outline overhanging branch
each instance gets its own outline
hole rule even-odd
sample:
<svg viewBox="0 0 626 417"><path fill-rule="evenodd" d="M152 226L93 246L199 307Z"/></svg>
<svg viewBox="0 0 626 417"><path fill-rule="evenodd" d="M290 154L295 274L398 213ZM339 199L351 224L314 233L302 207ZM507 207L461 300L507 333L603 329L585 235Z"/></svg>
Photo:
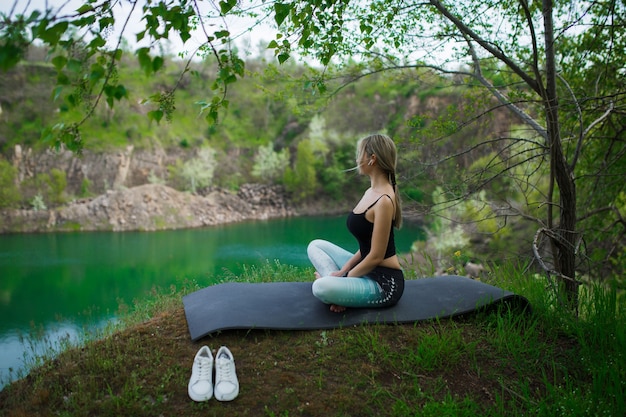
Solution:
<svg viewBox="0 0 626 417"><path fill-rule="evenodd" d="M525 123L532 127L537 133L547 140L548 137L546 129L542 126L534 119L520 108L514 104L488 80L482 75L479 59L474 48L471 40L466 35L466 40L468 44L470 52L474 65L474 73L467 73L475 78L495 96L501 104L507 107Z"/></svg>
<svg viewBox="0 0 626 417"><path fill-rule="evenodd" d="M493 56L510 68L528 84L532 89L543 97L541 89L540 83L523 70L499 49L495 47L488 42L466 25L459 19L451 13L449 9L442 5L440 1L436 0L430 0L430 4L433 6L443 15L458 28L461 33L468 36L476 42Z"/></svg>

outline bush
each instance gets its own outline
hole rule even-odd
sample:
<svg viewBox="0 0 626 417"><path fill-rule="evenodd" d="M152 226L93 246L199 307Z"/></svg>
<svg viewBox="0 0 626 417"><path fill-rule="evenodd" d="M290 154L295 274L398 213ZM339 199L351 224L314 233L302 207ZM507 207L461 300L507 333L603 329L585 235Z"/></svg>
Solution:
<svg viewBox="0 0 626 417"><path fill-rule="evenodd" d="M252 175L263 182L275 182L283 177L285 170L289 163L289 157L290 157L288 148L284 148L279 152L274 151L272 144L268 144L268 145L260 147L254 159L254 164L252 170Z"/></svg>
<svg viewBox="0 0 626 417"><path fill-rule="evenodd" d="M289 167L285 170L284 183L287 191L293 193L294 201L301 201L312 195L316 192L318 186L315 169L315 157L310 142L305 140L298 143L296 160L293 169Z"/></svg>
<svg viewBox="0 0 626 417"><path fill-rule="evenodd" d="M47 184L49 188L49 203L53 205L60 205L66 202L65 196L65 192L67 185L66 173L65 172L55 168L52 168L49 175L48 179Z"/></svg>
<svg viewBox="0 0 626 417"><path fill-rule="evenodd" d="M215 169L217 164L215 156L215 151L209 147L199 149L197 157L184 162L178 160L176 165L168 167L171 176L176 188L178 188L195 193L197 189L207 187L211 185L213 178Z"/></svg>
<svg viewBox="0 0 626 417"><path fill-rule="evenodd" d="M80 197L84 197L82 198L88 197L92 195L91 188L92 182L86 177L82 180L81 184L80 193Z"/></svg>
<svg viewBox="0 0 626 417"><path fill-rule="evenodd" d="M12 166L9 162L2 158L0 158L0 209L7 208L11 208L17 206L21 198L20 192L15 183L17 172L16 168Z"/></svg>

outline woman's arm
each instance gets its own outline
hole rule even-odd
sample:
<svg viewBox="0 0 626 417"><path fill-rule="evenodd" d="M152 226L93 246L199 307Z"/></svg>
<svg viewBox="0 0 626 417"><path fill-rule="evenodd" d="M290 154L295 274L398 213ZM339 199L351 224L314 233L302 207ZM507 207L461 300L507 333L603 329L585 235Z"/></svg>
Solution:
<svg viewBox="0 0 626 417"><path fill-rule="evenodd" d="M348 272L356 265L358 264L361 258L361 254L359 249L342 267L339 271L331 273L331 275L338 276L347 276Z"/></svg>

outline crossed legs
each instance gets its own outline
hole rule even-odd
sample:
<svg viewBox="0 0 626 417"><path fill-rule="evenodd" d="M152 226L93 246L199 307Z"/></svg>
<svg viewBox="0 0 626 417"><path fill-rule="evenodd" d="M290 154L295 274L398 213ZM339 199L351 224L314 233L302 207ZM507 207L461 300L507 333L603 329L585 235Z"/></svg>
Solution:
<svg viewBox="0 0 626 417"><path fill-rule="evenodd" d="M330 275L333 271L338 271L354 255L348 251L328 241L317 239L311 242L307 249L308 256L316 271L316 279L312 287L313 295L330 306L331 311L336 312L345 311L346 307L364 307L371 306L373 302L380 299L382 291L378 283L367 277L338 277Z"/></svg>

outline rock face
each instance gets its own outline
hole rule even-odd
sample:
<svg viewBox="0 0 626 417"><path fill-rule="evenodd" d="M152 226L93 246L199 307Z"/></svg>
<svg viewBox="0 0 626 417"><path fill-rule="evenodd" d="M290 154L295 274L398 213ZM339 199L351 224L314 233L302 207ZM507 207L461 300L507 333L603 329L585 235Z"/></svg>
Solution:
<svg viewBox="0 0 626 417"><path fill-rule="evenodd" d="M157 184L144 184L136 187L111 191L92 199L79 200L69 205L57 209L36 211L30 210L6 210L0 220L0 233L15 232L76 231L95 231L99 230L118 231L149 231L207 226L254 219L266 219L291 216L298 214L289 205L287 196L282 187L254 184L242 186L237 194L223 190L215 190L203 196L180 192L166 186Z"/></svg>
<svg viewBox="0 0 626 417"><path fill-rule="evenodd" d="M67 185L67 192L72 195L79 195L86 180L89 182L89 191L95 194L102 194L110 190L115 190L125 187L129 188L150 183L150 177L163 178L167 176L168 166L175 164L178 159L186 160L190 155L180 151L169 150L168 152L159 148L152 150L136 150L132 145L114 152L91 152L87 150L80 156L66 150L57 151L49 150L41 152L34 152L29 148L23 149L20 145L16 145L11 160L18 174L18 183L42 173L48 173L53 167L66 173Z"/></svg>
<svg viewBox="0 0 626 417"><path fill-rule="evenodd" d="M95 153L86 151L80 156L67 151L54 151L34 152L16 145L11 161L17 173L16 182L21 183L43 173L48 173L54 168L66 173L68 195L79 195L86 180L89 184L89 191L98 197L80 199L65 206L38 211L25 209L0 211L0 233L21 232L70 231L129 231L133 230L148 231L200 227L256 219L265 219L290 216L297 214L289 203L288 195L281 186L273 186L258 184L243 184L237 193L222 189L202 190L202 195L181 192L165 185L152 183L152 179L162 179L168 176L168 167L194 154L178 150L137 150L130 146L114 152Z"/></svg>

